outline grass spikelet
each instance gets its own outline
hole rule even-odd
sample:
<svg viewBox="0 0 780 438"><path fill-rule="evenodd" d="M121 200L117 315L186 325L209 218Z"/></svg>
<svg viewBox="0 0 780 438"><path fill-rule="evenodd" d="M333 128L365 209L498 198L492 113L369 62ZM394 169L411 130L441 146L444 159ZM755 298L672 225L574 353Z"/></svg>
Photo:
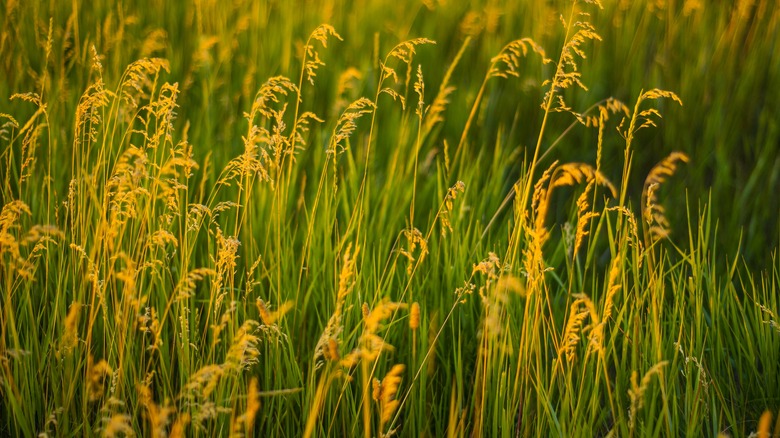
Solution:
<svg viewBox="0 0 780 438"><path fill-rule="evenodd" d="M59 348L56 354L59 357L67 356L78 344L78 332L79 316L81 305L75 301L71 305L64 322L64 331L59 344Z"/></svg>
<svg viewBox="0 0 780 438"><path fill-rule="evenodd" d="M313 42L317 41L321 44L323 48L327 48L328 38L332 36L343 42L343 39L330 24L320 24L312 33L304 46L305 56L305 67L307 78L311 85L314 85L314 79L318 68L326 64L320 59Z"/></svg>
<svg viewBox="0 0 780 438"><path fill-rule="evenodd" d="M402 232L407 241L407 249L398 249L399 253L407 259L407 274L412 275L416 266L420 264L428 253L427 241L416 227L410 230L408 229L403 230ZM415 252L419 252L416 258L415 256Z"/></svg>
<svg viewBox="0 0 780 438"><path fill-rule="evenodd" d="M133 62L126 69L122 76L120 88L120 95L123 101L132 109L138 108L141 101L150 98L155 77L162 71L170 72L169 61L161 58L144 58Z"/></svg>
<svg viewBox="0 0 780 438"><path fill-rule="evenodd" d="M187 413L179 414L176 420L173 424L170 431L169 438L184 438L186 435L186 427L190 421L190 415Z"/></svg>
<svg viewBox="0 0 780 438"><path fill-rule="evenodd" d="M369 363L377 360L380 354L384 352L391 352L395 350L394 346L386 342L384 338L373 333L365 331L361 337L361 349L357 352L359 358L363 360L364 363ZM346 357L342 362L346 364L352 360Z"/></svg>
<svg viewBox="0 0 780 438"><path fill-rule="evenodd" d="M325 359L331 361L339 361L341 358L337 341L333 338L329 338L328 341L327 349L325 349L323 354Z"/></svg>
<svg viewBox="0 0 780 438"><path fill-rule="evenodd" d="M769 410L765 410L761 416L757 425L756 438L770 438L771 434L771 429L772 412Z"/></svg>
<svg viewBox="0 0 780 438"><path fill-rule="evenodd" d="M366 98L361 98L351 103L346 108L338 119L334 133L331 137L327 151L328 154L335 155L346 150L346 143L356 128L356 123L362 116L373 112L375 108L374 103Z"/></svg>
<svg viewBox="0 0 780 438"><path fill-rule="evenodd" d="M32 213L27 204L20 200L14 200L9 202L2 207L2 211L0 211L0 232L4 235L17 226L16 223L22 215L31 215Z"/></svg>
<svg viewBox="0 0 780 438"><path fill-rule="evenodd" d="M385 432L385 428L392 419L399 404L399 400L395 399L402 380L402 375L405 369L404 364L396 364L391 369L379 383L375 385L373 391L374 399L379 401L380 421L380 434L385 437L392 435L392 431Z"/></svg>
<svg viewBox="0 0 780 438"><path fill-rule="evenodd" d="M595 115L590 115L591 113L587 112L575 114L577 121L587 127L597 127L603 124L609 120L611 115L621 114L625 117L629 117L630 113L630 109L621 101L612 97L610 97L595 106L596 111Z"/></svg>
<svg viewBox="0 0 780 438"><path fill-rule="evenodd" d="M564 42L559 59L556 65L556 70L552 78L543 82L542 87L549 86L549 90L545 94L542 107L546 112L572 112L560 94L561 90L575 86L587 92L588 88L582 83L578 65L578 59L586 59L587 57L582 47L586 42L595 40L601 41L601 37L590 22L585 19L575 20L576 1L572 5L571 14L567 22L561 14L560 18L563 26L570 37ZM580 15L586 18L588 14L581 11ZM558 101L557 106L553 107L554 101ZM601 8L600 3L593 3Z"/></svg>
<svg viewBox="0 0 780 438"><path fill-rule="evenodd" d="M643 219L647 226L643 227L645 230L645 244L649 247L651 243L659 239L667 236L669 232L669 223L665 216L663 207L658 203L658 199L656 193L660 185L666 181L668 177L672 176L676 170L678 162L688 163L689 159L684 153L678 152L673 152L667 157L651 169L645 181L642 196Z"/></svg>
<svg viewBox="0 0 780 438"><path fill-rule="evenodd" d="M581 297L576 299L570 306L569 314L562 338L560 347L558 353L559 358L565 356L568 363L574 362L575 356L576 348L580 340L580 335L585 318L589 315L589 311L585 305L585 299Z"/></svg>
<svg viewBox="0 0 780 438"><path fill-rule="evenodd" d="M407 67L405 77L405 88L408 90L412 75L412 62L418 46L432 44L436 44L435 41L425 38L417 38L404 41L398 44L390 50L384 60L380 65L381 70L380 87L388 80L391 79L395 85L399 80L396 70L388 65L390 59L394 58L399 61ZM395 100L399 100L404 110L406 101L404 95L407 93L402 94L389 87L384 87L379 90L379 94L387 94Z"/></svg>
<svg viewBox="0 0 780 438"><path fill-rule="evenodd" d="M260 353L257 348L259 338L252 333L258 325L257 321L248 320L240 327L234 336L232 343L226 355L225 364L226 370L238 372L246 369L257 362Z"/></svg>
<svg viewBox="0 0 780 438"><path fill-rule="evenodd" d="M176 296L180 299L188 298L194 293L198 282L210 276L213 277L218 274L215 270L208 268L196 268L186 273L176 287Z"/></svg>
<svg viewBox="0 0 780 438"><path fill-rule="evenodd" d="M642 242L639 236L639 229L636 217L632 211L623 206L606 207L605 211L614 211L620 213L626 220L628 224L628 231L627 229L629 245L633 247L637 252L641 254L643 250Z"/></svg>
<svg viewBox="0 0 780 438"><path fill-rule="evenodd" d="M585 163L568 163L557 166L557 160L547 169L535 184L532 200L532 208L534 212L534 222L533 237L526 256L526 272L539 274L542 269L542 247L549 238L549 232L545 224L547 213L551 200L552 194L555 188L580 184L584 182L588 184L584 193L577 199L578 213L578 219L574 249L572 256L576 254L578 248L586 234L585 227L594 216L599 215L594 212L586 213L589 206L587 199L587 194L592 183L607 187L614 197L617 191L612 184L600 171ZM545 190L544 185L548 179L550 182Z"/></svg>
<svg viewBox="0 0 780 438"><path fill-rule="evenodd" d="M97 401L103 397L105 391L104 380L114 372L112 368L105 359L101 359L99 362L95 363L91 355L88 357L86 390L89 401Z"/></svg>
<svg viewBox="0 0 780 438"><path fill-rule="evenodd" d="M190 376L188 383L184 386L183 395L190 403L199 399L207 399L215 389L224 372L223 366L218 364L210 364L200 368Z"/></svg>
<svg viewBox="0 0 780 438"><path fill-rule="evenodd" d="M631 377L631 388L627 391L630 399L630 406L628 414L629 420L629 429L633 432L636 422L636 414L644 407L644 395L650 385L653 375L658 375L660 380L662 375L663 367L667 365L669 361L662 361L652 366L645 374L639 383L638 378L638 373L633 370Z"/></svg>
<svg viewBox="0 0 780 438"><path fill-rule="evenodd" d="M582 300L582 303L590 318L590 322L583 332L588 331L588 351L594 351L600 355L603 355L604 351L604 323L599 316L595 305L591 299L585 294L582 293L578 294L574 294L574 297Z"/></svg>
<svg viewBox="0 0 780 438"><path fill-rule="evenodd" d="M558 162L554 161L544 172L534 185L531 208L534 213L534 236L533 243L540 248L546 240L547 235L547 231L545 227L545 222L548 206L548 189L544 187L548 180L552 177L553 173L557 168ZM516 208L524 208L524 206L520 206L520 197L515 195L516 203ZM520 190L520 186L515 186L516 193Z"/></svg>
<svg viewBox="0 0 780 438"><path fill-rule="evenodd" d="M607 291L602 312L602 319L605 323L611 316L614 303L614 297L621 288L620 277L622 270L620 264L620 257L616 256L612 261L607 284Z"/></svg>
<svg viewBox="0 0 780 438"><path fill-rule="evenodd" d="M465 192L465 183L458 181L457 183L448 189L444 202L444 209L440 209L438 215L441 226L441 232L442 236L446 235L447 231L452 232L452 226L450 218L453 210L453 203L459 193Z"/></svg>
<svg viewBox="0 0 780 438"><path fill-rule="evenodd" d="M145 415L149 422L151 427L151 432L152 436L162 438L167 437L166 428L170 421L170 417L174 412L173 408L165 406L161 407L156 404L153 399L152 393L149 387L145 385L138 385L137 389L140 402L145 411Z"/></svg>
<svg viewBox="0 0 780 438"><path fill-rule="evenodd" d="M246 398L246 409L242 414L233 420L232 431L232 436L254 436L253 428L254 426L255 418L261 406L260 399L260 394L258 388L258 379L254 376L249 383ZM243 429L244 435L241 434L241 429Z"/></svg>
<svg viewBox="0 0 780 438"><path fill-rule="evenodd" d="M627 144L630 144L634 134L641 129L652 127L658 127L655 120L662 118L661 114L656 108L650 108L639 111L641 104L646 100L651 99L656 100L662 98L666 98L671 99L682 106L682 101L674 92L658 89L657 88L644 92L640 92L640 96L637 100L632 118L628 129L621 132L623 136L627 140Z"/></svg>
<svg viewBox="0 0 780 438"><path fill-rule="evenodd" d="M488 257L473 266L472 274L479 272L487 276L491 279L496 279L500 270L501 266L500 260L496 254L492 252L489 252Z"/></svg>
<svg viewBox="0 0 780 438"><path fill-rule="evenodd" d="M345 250L342 259L342 265L339 276L337 287L336 306L334 311L320 336L315 348L313 360L316 363L321 365L320 358L336 361L339 359L337 338L343 330L342 319L344 308L344 302L346 298L351 292L354 286L356 271L356 260L359 253L359 247L356 247L353 254L351 243L348 243ZM369 314L368 305L364 303L362 309L364 318Z"/></svg>
<svg viewBox="0 0 780 438"><path fill-rule="evenodd" d="M594 186L594 182L590 181L583 192L577 199L577 217L578 215L575 237L575 242L572 253L572 257L576 257L576 256L584 238L590 233L586 228L589 224L591 219L598 217L600 213L593 211L588 211L589 206L588 197L591 190Z"/></svg>
<svg viewBox="0 0 780 438"><path fill-rule="evenodd" d="M18 122L14 117L9 114L4 113L0 112L0 119L6 119L5 123L0 124L0 139L10 143L12 133L14 130L18 130L20 126Z"/></svg>
<svg viewBox="0 0 780 438"><path fill-rule="evenodd" d="M420 323L420 306L418 302L413 302L410 308L409 326L412 331L416 331L419 327Z"/></svg>
<svg viewBox="0 0 780 438"><path fill-rule="evenodd" d="M526 296L527 292L525 287L519 278L512 275L506 274L508 275L502 275L498 280L496 284L496 290L503 292L511 292L516 293L522 296Z"/></svg>
<svg viewBox="0 0 780 438"><path fill-rule="evenodd" d="M260 396L258 388L258 379L254 376L250 382L247 398L247 406L244 419L245 429L248 434L252 431L256 416L261 406L260 401Z"/></svg>
<svg viewBox="0 0 780 438"><path fill-rule="evenodd" d="M356 89L363 78L363 73L355 67L350 67L341 72L337 81L336 92L337 99L335 105L335 111L341 111L349 104L349 99L346 95L348 91Z"/></svg>
<svg viewBox="0 0 780 438"><path fill-rule="evenodd" d="M294 301L289 300L284 303L275 311L270 311L267 305L263 300L258 298L256 302L262 323L267 326L274 325L278 321L290 310L294 307Z"/></svg>
<svg viewBox="0 0 780 438"><path fill-rule="evenodd" d="M109 419L108 417L106 425L102 428L102 436L106 438L121 437L131 437L135 436L132 426L132 419L128 414L114 413Z"/></svg>
<svg viewBox="0 0 780 438"><path fill-rule="evenodd" d="M530 51L536 53L541 56L543 63L551 62L545 55L544 49L531 38L522 38L513 41L504 46L500 52L491 59L491 65L487 75L488 78L496 77L507 78L510 76L519 77L519 69L521 64L521 60L527 56Z"/></svg>
<svg viewBox="0 0 780 438"><path fill-rule="evenodd" d="M455 68L459 63L466 49L471 41L471 37L467 37L450 65L445 73L437 93L426 114L423 124L422 132L427 134L438 124L445 120L443 115L450 102L449 97L455 90L454 86L450 85L452 74Z"/></svg>
<svg viewBox="0 0 780 438"><path fill-rule="evenodd" d="M342 259L342 268L339 275L337 298L337 303L343 303L343 299L350 293L354 284L354 278L356 275L356 260L359 253L359 247L356 247L354 253L351 252L351 244L348 244Z"/></svg>
<svg viewBox="0 0 780 438"><path fill-rule="evenodd" d="M217 229L216 237L217 249L216 259L214 263L217 275L213 278L212 285L212 290L216 291L220 294L216 298L216 303L214 306L214 316L215 320L219 310L221 302L227 292L221 292L224 284L232 284L233 278L237 264L238 250L240 243L236 238L223 235L221 229Z"/></svg>
<svg viewBox="0 0 780 438"><path fill-rule="evenodd" d="M366 330L370 333L375 333L378 329L381 322L393 315L393 313L399 309L406 307L406 304L394 302L387 300L383 300L366 315L364 306L364 322Z"/></svg>
<svg viewBox="0 0 780 438"><path fill-rule="evenodd" d="M587 164L583 163L566 163L557 167L550 184L549 192L555 188L565 186L570 186L583 183L584 182L589 183L593 180L597 184L605 187L610 190L613 197L617 197L617 191L613 184L599 171Z"/></svg>
<svg viewBox="0 0 780 438"><path fill-rule="evenodd" d="M765 306L755 301L755 305L758 306L762 313L762 314L766 314L767 320L762 319L763 323L767 324L774 329L780 334L780 324L777 320L777 317L772 310Z"/></svg>
<svg viewBox="0 0 780 438"><path fill-rule="evenodd" d="M35 268L31 261L43 248L37 244L28 258L22 255L23 247L41 235L40 231L46 232L47 228L34 227L18 240L17 237L20 233L21 224L18 223L22 215L32 215L30 208L23 201L15 200L5 205L0 213L0 271L11 280L16 275L28 281L32 281L32 276Z"/></svg>

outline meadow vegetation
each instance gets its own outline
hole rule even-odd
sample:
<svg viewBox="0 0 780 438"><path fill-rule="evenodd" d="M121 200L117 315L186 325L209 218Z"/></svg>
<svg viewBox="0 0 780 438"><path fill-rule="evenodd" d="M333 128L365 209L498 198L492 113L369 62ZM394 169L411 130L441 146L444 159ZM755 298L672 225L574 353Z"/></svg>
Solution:
<svg viewBox="0 0 780 438"><path fill-rule="evenodd" d="M780 437L780 204L780 107L779 11L771 0L725 2L677 1L322 1L67 2L7 0L0 13L0 436L743 436Z"/></svg>

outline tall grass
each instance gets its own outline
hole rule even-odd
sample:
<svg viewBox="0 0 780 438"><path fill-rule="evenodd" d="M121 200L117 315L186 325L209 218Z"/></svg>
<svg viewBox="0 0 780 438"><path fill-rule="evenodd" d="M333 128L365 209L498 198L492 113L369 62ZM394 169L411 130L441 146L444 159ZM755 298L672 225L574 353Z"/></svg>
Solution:
<svg viewBox="0 0 780 438"><path fill-rule="evenodd" d="M776 88L750 84L777 84L778 63L772 58L780 15L766 1L707 7L695 1L603 4L594 0L538 4L460 6L431 1L402 8L394 2L327 2L307 8L291 3L196 1L189 5L139 4L114 8L110 4L6 3L2 22L0 91L11 98L0 106L0 285L0 435L251 436L736 436L780 434L780 261L777 257L776 182ZM751 106L751 113L725 114L728 103ZM717 68L723 75L703 81L696 69ZM713 159L725 173L710 182Z"/></svg>

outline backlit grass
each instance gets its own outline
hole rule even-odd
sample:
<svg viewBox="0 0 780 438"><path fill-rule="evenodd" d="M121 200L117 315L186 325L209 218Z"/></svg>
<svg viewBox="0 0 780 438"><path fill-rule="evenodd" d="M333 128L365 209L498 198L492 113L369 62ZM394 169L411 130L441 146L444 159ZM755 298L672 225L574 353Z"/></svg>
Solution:
<svg viewBox="0 0 780 438"><path fill-rule="evenodd" d="M780 15L769 1L713 5L696 2L518 2L512 5L444 2L140 2L124 3L5 2L0 31L0 155L0 436L49 436L736 436L780 434L780 271L776 189L780 183L777 42Z"/></svg>

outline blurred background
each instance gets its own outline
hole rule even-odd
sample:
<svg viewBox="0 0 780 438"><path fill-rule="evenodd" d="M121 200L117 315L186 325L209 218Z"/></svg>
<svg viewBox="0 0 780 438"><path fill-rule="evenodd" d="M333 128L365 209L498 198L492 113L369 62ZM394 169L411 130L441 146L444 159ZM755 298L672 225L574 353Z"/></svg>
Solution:
<svg viewBox="0 0 780 438"><path fill-rule="evenodd" d="M209 153L217 170L243 149L237 132L245 132L243 116L260 84L271 76L299 71L303 44L310 33L320 23L331 23L344 39L331 39L328 49L320 51L326 66L318 71L316 85L303 87L310 109L326 120L335 120L346 99L372 95L378 76L378 61L398 42L418 36L435 40L437 45L420 47L414 62L420 64L431 96L466 38L472 38L453 74L454 91L442 125L426 139L421 157L457 143L491 59L508 41L529 36L545 48L548 56L557 60L563 38L559 11L568 10L565 1L524 2L431 0L277 1L222 0L182 1L4 1L0 11L0 112L14 114L19 121L35 107L8 96L46 88L52 148L68 148L72 141L75 105L90 80L91 46L100 56L109 90L114 88L127 64L141 57L162 57L170 60L170 72L162 79L180 84L177 131L189 123L188 137L199 163ZM687 153L692 160L663 189L662 198L674 230L685 236L687 208L694 219L706 203L717 221L719 254L733 259L738 247L748 263L761 268L780 241L778 224L780 180L780 46L780 8L771 0L712 3L695 0L619 1L609 1L590 18L602 39L584 47L588 58L579 65L587 90L566 90L566 102L577 112L612 96L632 108L641 89L661 88L678 93L685 106L668 101L658 102L663 117L657 129L641 130L635 144L634 169L630 183L634 202L638 202L644 177L651 167L675 149ZM542 81L551 76L551 70L530 55L519 78L491 81L463 156L490 160L500 143L502 154L511 150L503 170L506 185L494 193L507 193L518 176L524 156L530 160L541 123ZM554 114L542 143L543 151L559 140L547 160L595 162L597 130L578 125L567 131L574 119L570 114ZM605 137L602 170L614 181L620 180L623 140L615 130L621 117L614 117ZM62 194L67 188L69 168L62 166L53 183ZM378 138L378 155L394 146L392 134ZM339 96L338 80L349 80L352 88ZM47 64L46 45L50 28L53 42ZM496 209L504 197L498 196L490 201ZM379 111L379 118L399 116ZM483 223L495 212L487 209Z"/></svg>

